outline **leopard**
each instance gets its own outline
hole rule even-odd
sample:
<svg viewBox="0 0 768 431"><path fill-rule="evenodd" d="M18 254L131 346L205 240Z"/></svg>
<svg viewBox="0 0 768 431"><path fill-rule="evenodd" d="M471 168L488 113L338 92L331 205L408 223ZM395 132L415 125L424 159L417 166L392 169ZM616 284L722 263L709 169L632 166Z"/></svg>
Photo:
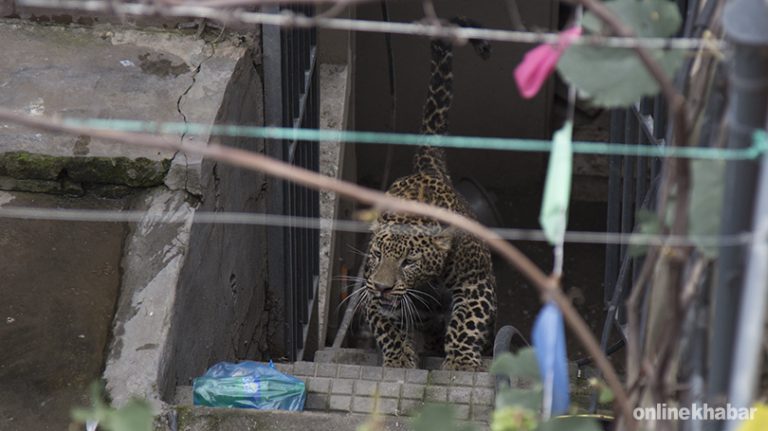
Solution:
<svg viewBox="0 0 768 431"><path fill-rule="evenodd" d="M441 296L447 298L446 323L442 330L443 369L471 371L482 369L482 354L489 344L494 329L496 309L496 285L489 246L474 236L430 218L383 210L372 224L363 275L365 299L364 313L382 356L383 367L416 368L419 364L419 356L414 346L413 332L418 328L424 312L439 303ZM419 147L413 158L413 173L394 181L386 191L387 195L437 206L474 219L474 215L468 203L452 185L444 149L426 144ZM453 47L450 41L435 39L431 41L431 72L421 125L421 135L446 135L448 130L448 114L453 98ZM490 45L485 40L469 39L476 51L484 60L490 55ZM452 22L464 26L478 26L473 22L459 17Z"/></svg>

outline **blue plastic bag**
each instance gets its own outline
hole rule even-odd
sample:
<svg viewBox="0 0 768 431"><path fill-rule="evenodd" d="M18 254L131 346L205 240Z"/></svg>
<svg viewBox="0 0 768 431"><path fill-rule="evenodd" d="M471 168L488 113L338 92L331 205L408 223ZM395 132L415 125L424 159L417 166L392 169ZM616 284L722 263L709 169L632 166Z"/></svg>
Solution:
<svg viewBox="0 0 768 431"><path fill-rule="evenodd" d="M251 361L244 361L239 363L220 362L210 367L204 375L195 379L193 383L193 403L197 406L241 408L248 408L264 410L283 410L302 411L306 400L306 390L304 382L292 376L284 374L277 370L273 366Z"/></svg>
<svg viewBox="0 0 768 431"><path fill-rule="evenodd" d="M543 412L545 418L567 413L570 404L569 391L569 381L563 315L557 306L551 300L542 309L536 318L533 329L532 339L536 354L543 385Z"/></svg>

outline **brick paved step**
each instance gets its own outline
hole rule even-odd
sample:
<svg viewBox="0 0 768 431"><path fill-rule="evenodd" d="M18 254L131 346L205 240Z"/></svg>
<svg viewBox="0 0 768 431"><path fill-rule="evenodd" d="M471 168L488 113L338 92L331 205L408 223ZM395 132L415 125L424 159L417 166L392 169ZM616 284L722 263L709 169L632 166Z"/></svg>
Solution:
<svg viewBox="0 0 768 431"><path fill-rule="evenodd" d="M348 364L377 366L381 365L381 356L377 351L353 348L340 348L336 349L330 348L319 350L315 353L314 362L321 363L327 363ZM421 358L421 363L419 368L429 370L439 370L444 359L441 357L427 356ZM485 369L489 369L491 362L491 358L487 357L483 359Z"/></svg>
<svg viewBox="0 0 768 431"><path fill-rule="evenodd" d="M306 411L364 414L372 413L378 395L378 411L382 414L392 416L410 416L416 414L427 403L449 403L454 406L458 419L487 423L494 401L494 379L489 373L414 369L386 368L375 366L305 362L274 364L281 371L301 379L307 384L308 395L305 407ZM177 388L177 405L191 405L191 386Z"/></svg>

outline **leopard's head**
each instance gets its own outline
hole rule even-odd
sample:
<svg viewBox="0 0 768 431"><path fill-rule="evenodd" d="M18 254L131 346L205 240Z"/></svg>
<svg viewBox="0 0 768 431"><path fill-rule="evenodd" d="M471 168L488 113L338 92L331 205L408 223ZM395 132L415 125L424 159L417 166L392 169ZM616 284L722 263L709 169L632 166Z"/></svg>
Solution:
<svg viewBox="0 0 768 431"><path fill-rule="evenodd" d="M399 298L407 294L410 290L425 285L442 274L450 251L454 233L453 228L444 228L435 223L413 225L398 223L377 223L373 229L373 234L368 251L368 257L365 275L365 286L369 294L374 298L378 298L381 303L396 308L400 302Z"/></svg>

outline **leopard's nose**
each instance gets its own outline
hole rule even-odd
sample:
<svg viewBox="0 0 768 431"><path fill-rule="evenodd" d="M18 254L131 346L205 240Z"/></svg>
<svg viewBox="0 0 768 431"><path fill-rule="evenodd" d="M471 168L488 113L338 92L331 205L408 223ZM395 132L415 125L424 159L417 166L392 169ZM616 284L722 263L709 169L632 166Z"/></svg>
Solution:
<svg viewBox="0 0 768 431"><path fill-rule="evenodd" d="M386 284L382 283L374 282L374 286L378 291L382 293L386 293L392 290L393 286L391 285Z"/></svg>

